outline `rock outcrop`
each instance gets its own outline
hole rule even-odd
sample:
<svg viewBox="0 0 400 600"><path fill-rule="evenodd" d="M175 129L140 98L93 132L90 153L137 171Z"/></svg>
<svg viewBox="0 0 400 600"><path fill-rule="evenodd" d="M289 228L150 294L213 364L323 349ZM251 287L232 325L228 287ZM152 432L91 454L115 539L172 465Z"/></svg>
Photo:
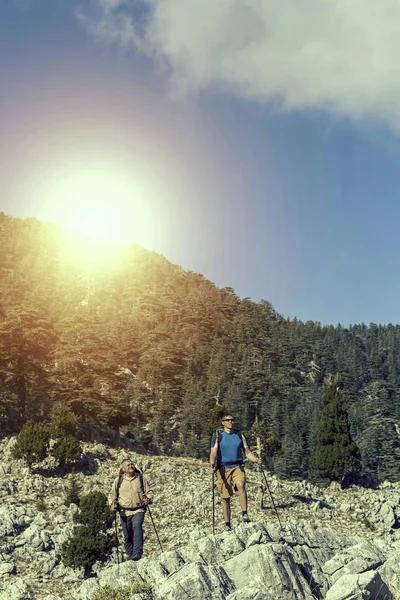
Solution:
<svg viewBox="0 0 400 600"><path fill-rule="evenodd" d="M74 532L73 516L76 505L64 506L64 500L70 475L59 476L51 465L40 465L40 472L29 473L23 463L12 458L10 450L14 440L6 439L0 443L0 600L91 600L96 591L108 585L116 588L130 584L151 584L151 591L145 589L132 595L135 600L304 600L317 599L336 600L400 600L400 539L399 516L400 485L385 482L375 489L354 486L344 489L334 485L324 489L306 482L285 482L267 474L277 513L270 498L261 499L262 482L256 468L247 467L249 506L252 523L242 523L237 499L233 499L233 532L224 532L217 507L218 522L215 535L211 534L211 509L210 476L207 463L198 460L131 454L134 461L146 472L153 484L156 500L152 507L152 513L163 548L161 553L150 519L145 520L145 555L140 562L117 562L116 549L107 563L95 563L92 577L84 579L83 570L73 570L64 566L61 559L61 546ZM85 493L96 490L107 492L127 451L110 450L98 444L87 444L77 477Z"/></svg>

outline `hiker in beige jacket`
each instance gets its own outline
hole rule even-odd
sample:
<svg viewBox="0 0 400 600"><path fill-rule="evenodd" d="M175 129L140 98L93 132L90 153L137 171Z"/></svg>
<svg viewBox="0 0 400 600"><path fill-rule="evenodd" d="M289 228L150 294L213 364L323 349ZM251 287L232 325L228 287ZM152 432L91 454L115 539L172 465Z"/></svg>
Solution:
<svg viewBox="0 0 400 600"><path fill-rule="evenodd" d="M115 479L109 494L109 501L111 509L119 512L122 526L125 544L125 550L128 560L140 560L143 552L143 523L145 514L146 506L152 502L153 498L153 494L149 480L139 471L131 460L128 458L122 461L120 475Z"/></svg>

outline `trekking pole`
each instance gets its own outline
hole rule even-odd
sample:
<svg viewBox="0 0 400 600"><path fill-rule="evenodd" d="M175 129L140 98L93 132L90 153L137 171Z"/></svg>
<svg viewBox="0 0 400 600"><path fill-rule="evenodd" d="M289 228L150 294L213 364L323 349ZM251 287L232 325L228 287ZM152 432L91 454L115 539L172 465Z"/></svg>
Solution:
<svg viewBox="0 0 400 600"><path fill-rule="evenodd" d="M146 509L147 509L152 522L153 527L159 544L161 550L163 553L163 550L161 542L156 528L155 525L151 511L149 505L147 505Z"/></svg>
<svg viewBox="0 0 400 600"><path fill-rule="evenodd" d="M119 568L119 542L117 524L117 511L115 511L114 521L115 525L115 532L116 544L117 558L117 562Z"/></svg>
<svg viewBox="0 0 400 600"><path fill-rule="evenodd" d="M212 480L212 534L215 535L215 487L214 480L215 474L213 469L211 474Z"/></svg>
<svg viewBox="0 0 400 600"><path fill-rule="evenodd" d="M264 478L266 486L270 495L273 506L279 523L281 530L283 529L278 513L272 494L266 477L265 472L261 465L259 465L260 470Z"/></svg>

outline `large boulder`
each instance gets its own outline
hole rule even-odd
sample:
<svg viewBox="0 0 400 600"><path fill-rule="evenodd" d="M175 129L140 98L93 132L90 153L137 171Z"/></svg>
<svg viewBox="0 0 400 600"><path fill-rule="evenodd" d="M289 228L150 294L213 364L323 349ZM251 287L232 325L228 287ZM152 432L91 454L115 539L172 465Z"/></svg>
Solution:
<svg viewBox="0 0 400 600"><path fill-rule="evenodd" d="M389 557L378 570L382 578L385 582L393 595L394 598L400 598L400 570L399 549L389 556Z"/></svg>
<svg viewBox="0 0 400 600"><path fill-rule="evenodd" d="M239 554L244 550L245 546L244 542L233 532L226 532L214 536L210 535L192 542L181 549L181 554L185 562L192 562L197 560L209 564L219 564L232 557Z"/></svg>
<svg viewBox="0 0 400 600"><path fill-rule="evenodd" d="M224 567L227 574L234 583L237 589L245 589L253 586L264 590L276 599L287 598L292 594L299 599L308 598L313 594L301 570L295 561L291 550L285 545L277 543L269 544L252 546L245 550L239 555L232 558L225 562Z"/></svg>
<svg viewBox="0 0 400 600"><path fill-rule="evenodd" d="M235 590L235 586L232 580L228 576L223 568L218 566L209 566L196 562L184 566L181 570L174 574L156 589L154 595L155 600L188 600L188 598L206 600L225 600L228 595Z"/></svg>
<svg viewBox="0 0 400 600"><path fill-rule="evenodd" d="M343 575L327 592L325 600L392 600L393 596L378 572L374 571L368 571L357 575Z"/></svg>
<svg viewBox="0 0 400 600"><path fill-rule="evenodd" d="M33 600L34 596L30 588L26 582L22 578L18 577L8 585L5 591L0 594L0 600Z"/></svg>
<svg viewBox="0 0 400 600"><path fill-rule="evenodd" d="M327 561L322 567L323 573L329 577L331 584L346 575L351 574L359 574L369 570L374 570L381 566L386 559L384 552L374 543L365 540L355 545L347 548Z"/></svg>

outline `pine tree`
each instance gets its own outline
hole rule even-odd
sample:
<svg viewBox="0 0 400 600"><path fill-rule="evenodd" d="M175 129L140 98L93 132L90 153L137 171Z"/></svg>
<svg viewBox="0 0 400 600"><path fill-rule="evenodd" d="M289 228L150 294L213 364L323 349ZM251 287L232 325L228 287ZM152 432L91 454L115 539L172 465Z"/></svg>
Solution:
<svg viewBox="0 0 400 600"><path fill-rule="evenodd" d="M40 462L46 457L49 445L50 437L50 432L45 426L32 420L28 420L23 427L17 437L16 443L13 448L13 454L15 458L22 458L30 469L34 462Z"/></svg>
<svg viewBox="0 0 400 600"><path fill-rule="evenodd" d="M70 504L74 504L78 505L79 504L82 491L82 487L79 482L77 478L75 473L73 473L66 488L65 493L64 503L66 506L70 506Z"/></svg>
<svg viewBox="0 0 400 600"><path fill-rule="evenodd" d="M52 456L58 460L60 465L77 461L80 457L82 453L83 449L81 443L77 438L69 434L65 436L58 439L57 440L51 452Z"/></svg>
<svg viewBox="0 0 400 600"><path fill-rule="evenodd" d="M108 508L106 496L100 492L93 492L89 494L81 497L79 504L79 510L74 516L74 521L80 524L73 537L62 545L62 557L65 565L74 568L85 568L85 576L89 575L92 566L98 560L104 560L110 553L114 544L113 537L108 531L112 523L114 516Z"/></svg>
<svg viewBox="0 0 400 600"><path fill-rule="evenodd" d="M73 462L79 459L82 453L82 446L80 441L73 435L76 431L77 424L79 420L73 411L63 402L56 402L52 408L50 416L50 430L55 439L55 443L51 452L52 456L58 460L61 465Z"/></svg>
<svg viewBox="0 0 400 600"><path fill-rule="evenodd" d="M67 403L60 401L54 403L50 415L50 429L52 436L56 438L63 437L67 435L75 435L77 424L79 420L78 416L70 409Z"/></svg>
<svg viewBox="0 0 400 600"><path fill-rule="evenodd" d="M400 476L400 442L397 421L393 408L393 402L384 381L373 381L364 387L360 396L361 404L356 415L359 432L357 439L361 452L363 469L377 475L380 480L398 481Z"/></svg>
<svg viewBox="0 0 400 600"><path fill-rule="evenodd" d="M317 479L326 479L332 481L340 481L345 471L359 471L361 466L359 449L352 440L347 412L344 402L343 392L339 389L339 381L336 376L326 383L323 394L323 403L321 419L317 427L316 436L317 445L311 456L310 463L310 471L312 476Z"/></svg>

